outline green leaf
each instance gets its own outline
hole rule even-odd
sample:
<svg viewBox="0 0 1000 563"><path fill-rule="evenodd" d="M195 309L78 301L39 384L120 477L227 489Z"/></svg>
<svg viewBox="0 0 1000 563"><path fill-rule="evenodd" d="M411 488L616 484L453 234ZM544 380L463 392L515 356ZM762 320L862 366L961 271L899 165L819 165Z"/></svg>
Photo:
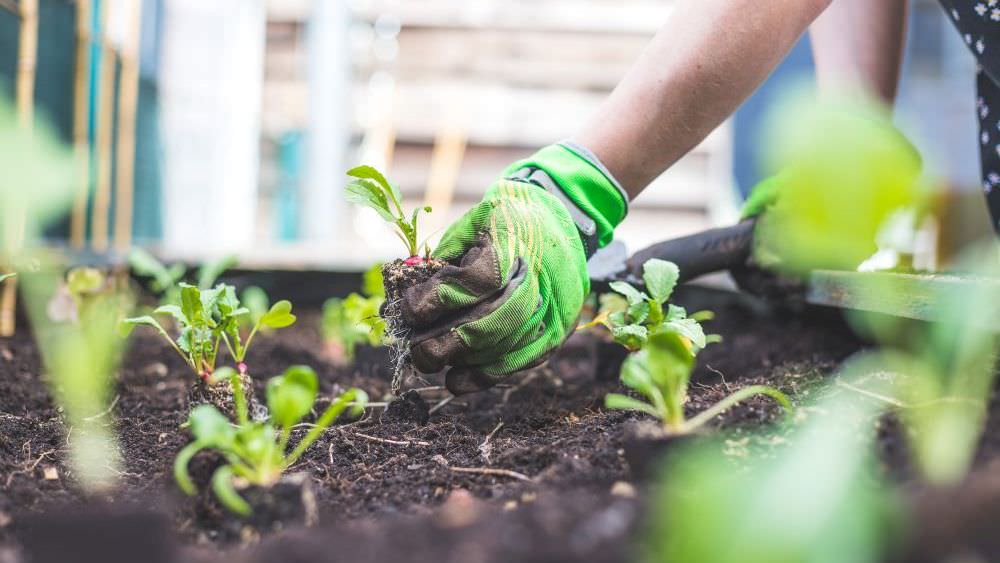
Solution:
<svg viewBox="0 0 1000 563"><path fill-rule="evenodd" d="M391 211L389 201L384 192L376 185L371 181L358 180L348 184L345 189L345 198L351 203L368 207L375 210L382 218L389 222L396 223L396 218Z"/></svg>
<svg viewBox="0 0 1000 563"><path fill-rule="evenodd" d="M667 301L672 293L677 283L679 276L679 272L678 268L674 263L658 259L650 259L643 264L643 279L646 285L646 289L655 300L661 304Z"/></svg>
<svg viewBox="0 0 1000 563"><path fill-rule="evenodd" d="M687 317L687 313L685 308L671 304L667 308L665 319L667 321L682 319Z"/></svg>
<svg viewBox="0 0 1000 563"><path fill-rule="evenodd" d="M631 324L638 324L646 322L650 315L651 308L650 307L650 300L647 300L629 305L627 312L628 320Z"/></svg>
<svg viewBox="0 0 1000 563"><path fill-rule="evenodd" d="M223 285L218 286L219 291L215 304L220 314L224 318L234 316L238 316L237 313L241 307L240 301L237 297L235 289L232 285Z"/></svg>
<svg viewBox="0 0 1000 563"><path fill-rule="evenodd" d="M614 281L609 284L609 287L614 291L626 297L630 305L634 305L638 303L642 303L648 298L645 294L626 282L620 281Z"/></svg>
<svg viewBox="0 0 1000 563"><path fill-rule="evenodd" d="M246 517L252 514L252 509L248 503L237 493L233 483L233 471L230 465L223 465L216 470L212 478L212 488L215 495L218 499L227 509L236 514L241 516Z"/></svg>
<svg viewBox="0 0 1000 563"><path fill-rule="evenodd" d="M609 409L626 410L633 410L647 413L655 417L660 418L661 416L652 405L622 394L611 393L605 396L605 407Z"/></svg>
<svg viewBox="0 0 1000 563"><path fill-rule="evenodd" d="M628 356L622 365L620 373L620 380L625 386L651 399L655 386L649 371L648 360L648 352L644 350Z"/></svg>
<svg viewBox="0 0 1000 563"><path fill-rule="evenodd" d="M698 350L704 348L707 343L703 329L699 323L693 319L689 318L684 318L665 322L662 326L666 329L678 334L688 339L694 346Z"/></svg>
<svg viewBox="0 0 1000 563"><path fill-rule="evenodd" d="M176 305L163 305L154 310L154 314L170 314L180 326L190 324L180 307Z"/></svg>
<svg viewBox="0 0 1000 563"><path fill-rule="evenodd" d="M119 332L122 337L127 337L136 326L148 326L155 329L164 336L169 337L161 325L152 316L141 316L122 320L119 326Z"/></svg>
<svg viewBox="0 0 1000 563"><path fill-rule="evenodd" d="M286 428L295 424L305 416L311 409L315 401L318 390L318 380L315 372L309 366L294 366L287 369L282 375L272 378L267 384L267 401L270 412L271 418L277 425Z"/></svg>
<svg viewBox="0 0 1000 563"><path fill-rule="evenodd" d="M198 287L184 283L180 283L181 290L180 294L181 298L181 309L184 316L192 326L201 326L205 324L205 319L204 310L201 298L201 292Z"/></svg>
<svg viewBox="0 0 1000 563"><path fill-rule="evenodd" d="M630 349L634 350L642 348L645 344L648 336L648 329L643 325L630 324L630 325L618 326L612 327L612 335L615 341Z"/></svg>
<svg viewBox="0 0 1000 563"><path fill-rule="evenodd" d="M694 365L694 356L689 348L677 333L670 332L657 332L650 336L646 351L648 355L648 371L653 383L663 394L667 402L668 411L680 416L683 411L683 405L686 398L689 379Z"/></svg>
<svg viewBox="0 0 1000 563"><path fill-rule="evenodd" d="M283 300L275 303L269 310L260 320L262 325L272 328L282 328L292 325L296 320L296 316L291 313L292 305L288 300Z"/></svg>
<svg viewBox="0 0 1000 563"><path fill-rule="evenodd" d="M197 441L212 445L212 447L219 447L231 443L235 435L235 430L228 419L212 405L203 404L195 407L191 412L188 419L192 433Z"/></svg>
<svg viewBox="0 0 1000 563"><path fill-rule="evenodd" d="M385 176L374 167L365 165L361 165L351 169L347 173L349 176L361 179L373 180L379 186L386 191L387 194L394 199L397 204L402 203L402 196L398 187L389 182Z"/></svg>

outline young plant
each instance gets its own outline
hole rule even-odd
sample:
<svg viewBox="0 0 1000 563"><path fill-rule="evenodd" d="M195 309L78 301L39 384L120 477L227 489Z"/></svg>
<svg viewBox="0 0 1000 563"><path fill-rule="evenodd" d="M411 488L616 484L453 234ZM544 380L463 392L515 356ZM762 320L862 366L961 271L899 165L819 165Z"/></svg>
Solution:
<svg viewBox="0 0 1000 563"><path fill-rule="evenodd" d="M605 407L612 409L636 410L652 415L661 421L666 431L676 434L683 434L695 431L714 418L735 405L756 395L767 395L777 402L788 412L793 406L785 394L769 386L753 385L738 390L690 419L685 418L684 407L687 400L689 382L695 359L695 349L685 335L669 330L660 330L649 336L643 349L629 356L622 365L620 377L623 384L645 398L646 402L621 394L608 394L605 399Z"/></svg>
<svg viewBox="0 0 1000 563"><path fill-rule="evenodd" d="M581 330L602 324L609 330L614 340L633 352L643 349L651 335L660 332L672 332L683 336L694 354L701 350L709 343L718 342L720 337L713 335L706 336L699 321L711 319L712 313L704 311L689 316L684 308L667 303L676 285L679 275L678 267L670 262L652 258L643 265L643 278L648 294L623 281L611 282L610 288L625 298L624 304L613 295L602 296L600 312L594 320L580 327Z"/></svg>
<svg viewBox="0 0 1000 563"><path fill-rule="evenodd" d="M354 179L346 187L347 201L373 209L384 219L395 226L395 233L405 245L409 256L408 265L420 263L424 260L419 255L422 246L425 250L425 258L430 254L426 241L418 243L417 222L420 211L431 212L431 207L427 206L414 209L407 219L402 206L402 196L398 187L390 183L381 172L370 166L357 166L346 173Z"/></svg>
<svg viewBox="0 0 1000 563"><path fill-rule="evenodd" d="M642 411L658 418L670 433L688 433L696 430L713 418L736 404L753 396L762 394L771 397L787 410L791 410L791 403L785 395L774 388L758 385L743 388L688 421L683 411L688 395L688 386L696 355L709 343L719 341L718 337L707 337L698 319L709 317L704 313L688 316L684 308L667 303L676 285L679 275L677 266L667 261L653 259L644 263L643 278L648 294L625 282L612 282L611 288L626 298L625 310L603 311L590 325L601 324L609 328L614 339L633 352L623 363L620 377L623 384L645 398L646 402L621 394L609 394L605 399L606 408Z"/></svg>
<svg viewBox="0 0 1000 563"><path fill-rule="evenodd" d="M335 399L291 452L287 452L292 430L312 409L318 393L317 375L310 367L293 366L267 383L267 399L270 415L266 421L254 422L249 420L247 403L240 389L238 374L228 367L217 370L215 378L230 378L236 395L238 420L235 426L212 405L201 405L192 410L188 421L195 440L179 452L174 463L174 477L182 491L192 496L198 492L186 468L194 455L203 450L214 450L222 454L227 461L213 473L211 485L216 498L228 509L238 515L247 516L252 513L251 507L238 493L234 479L241 479L252 485L267 487L276 483L280 478L345 410L358 417L367 403L367 395L360 389L350 389Z"/></svg>
<svg viewBox="0 0 1000 563"><path fill-rule="evenodd" d="M356 346L363 343L372 346L382 345L385 337L386 327L384 320L379 316L381 306L385 300L385 292L382 280L382 264L377 264L364 273L362 288L362 294L352 293L345 298L331 298L324 304L321 322L321 331L334 357L346 361L353 360Z"/></svg>
<svg viewBox="0 0 1000 563"><path fill-rule="evenodd" d="M124 321L125 327L146 326L154 328L185 361L195 374L208 384L214 371L221 346L225 345L241 373L246 374L245 356L256 334L262 327L281 328L289 326L297 319L291 312L292 306L289 301L280 301L271 306L267 313L256 320L244 340L241 330L250 311L239 303L234 286L220 284L212 289L204 290L192 285L180 283L179 304L161 305L153 314L172 316L178 328L178 335L175 340L153 316L134 317Z"/></svg>

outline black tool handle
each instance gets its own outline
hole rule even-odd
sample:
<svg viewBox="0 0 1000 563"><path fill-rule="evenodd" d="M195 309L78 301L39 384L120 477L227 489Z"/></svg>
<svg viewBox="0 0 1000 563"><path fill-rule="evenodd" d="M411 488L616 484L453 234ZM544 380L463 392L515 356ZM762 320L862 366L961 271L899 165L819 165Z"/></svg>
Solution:
<svg viewBox="0 0 1000 563"><path fill-rule="evenodd" d="M706 274L730 269L746 263L751 254L755 219L751 218L729 227L711 229L692 235L655 244L637 252L627 260L627 270L633 279L641 279L643 264L648 260L654 258L671 261L679 267L681 282L690 280Z"/></svg>

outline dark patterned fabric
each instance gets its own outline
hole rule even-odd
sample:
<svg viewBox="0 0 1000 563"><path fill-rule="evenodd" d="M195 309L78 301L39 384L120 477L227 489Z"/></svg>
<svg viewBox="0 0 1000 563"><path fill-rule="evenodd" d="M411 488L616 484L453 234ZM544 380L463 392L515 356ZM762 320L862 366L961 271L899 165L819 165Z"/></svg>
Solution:
<svg viewBox="0 0 1000 563"><path fill-rule="evenodd" d="M977 72L977 115L980 127L980 148L983 188L994 227L1000 234L1000 0L940 0L948 15L957 28L979 64Z"/></svg>

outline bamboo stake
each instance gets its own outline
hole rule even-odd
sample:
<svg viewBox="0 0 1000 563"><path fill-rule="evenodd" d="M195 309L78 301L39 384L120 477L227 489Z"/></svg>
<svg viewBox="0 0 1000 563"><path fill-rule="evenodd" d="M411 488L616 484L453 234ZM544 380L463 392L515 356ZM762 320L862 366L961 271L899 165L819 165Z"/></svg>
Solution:
<svg viewBox="0 0 1000 563"><path fill-rule="evenodd" d="M16 90L16 104L20 126L26 131L31 131L33 122L38 34L38 0L21 0L19 13L21 21L19 36ZM6 337L13 336L16 329L16 315L17 277L6 280L0 293L0 336ZM3 210L9 213L7 225L8 256L13 256L23 243L25 215L25 209Z"/></svg>
<svg viewBox="0 0 1000 563"><path fill-rule="evenodd" d="M121 252L127 251L132 242L132 229L134 190L134 172L136 145L136 122L139 86L139 47L141 20L141 2L136 2L130 6L129 22L126 38L121 50L121 75L118 110L118 136L116 184L116 196L114 242L115 249Z"/></svg>
<svg viewBox="0 0 1000 563"><path fill-rule="evenodd" d="M92 232L91 236L93 249L99 253L108 250L109 237L108 233L111 198L112 170L112 152L114 83L116 58L111 45L107 43L102 31L100 40L99 83L99 101L96 136L97 154L97 173L95 194L91 217ZM101 30L107 29L108 13L108 1L100 2L100 12Z"/></svg>
<svg viewBox="0 0 1000 563"><path fill-rule="evenodd" d="M82 168L80 175L71 216L70 233L70 241L73 248L82 249L85 245L87 221L86 214L90 183L89 156L90 152L89 139L89 93L91 65L90 54L92 37L90 30L92 14L92 0L77 0L76 35L77 33L75 78L74 87L74 112L73 137L76 160Z"/></svg>
<svg viewBox="0 0 1000 563"><path fill-rule="evenodd" d="M431 158L428 183L423 205L432 207L435 212L426 219L430 227L426 232L431 233L435 232L444 226L452 204L460 170L463 162L467 143L467 137L463 127L445 127L437 136Z"/></svg>

